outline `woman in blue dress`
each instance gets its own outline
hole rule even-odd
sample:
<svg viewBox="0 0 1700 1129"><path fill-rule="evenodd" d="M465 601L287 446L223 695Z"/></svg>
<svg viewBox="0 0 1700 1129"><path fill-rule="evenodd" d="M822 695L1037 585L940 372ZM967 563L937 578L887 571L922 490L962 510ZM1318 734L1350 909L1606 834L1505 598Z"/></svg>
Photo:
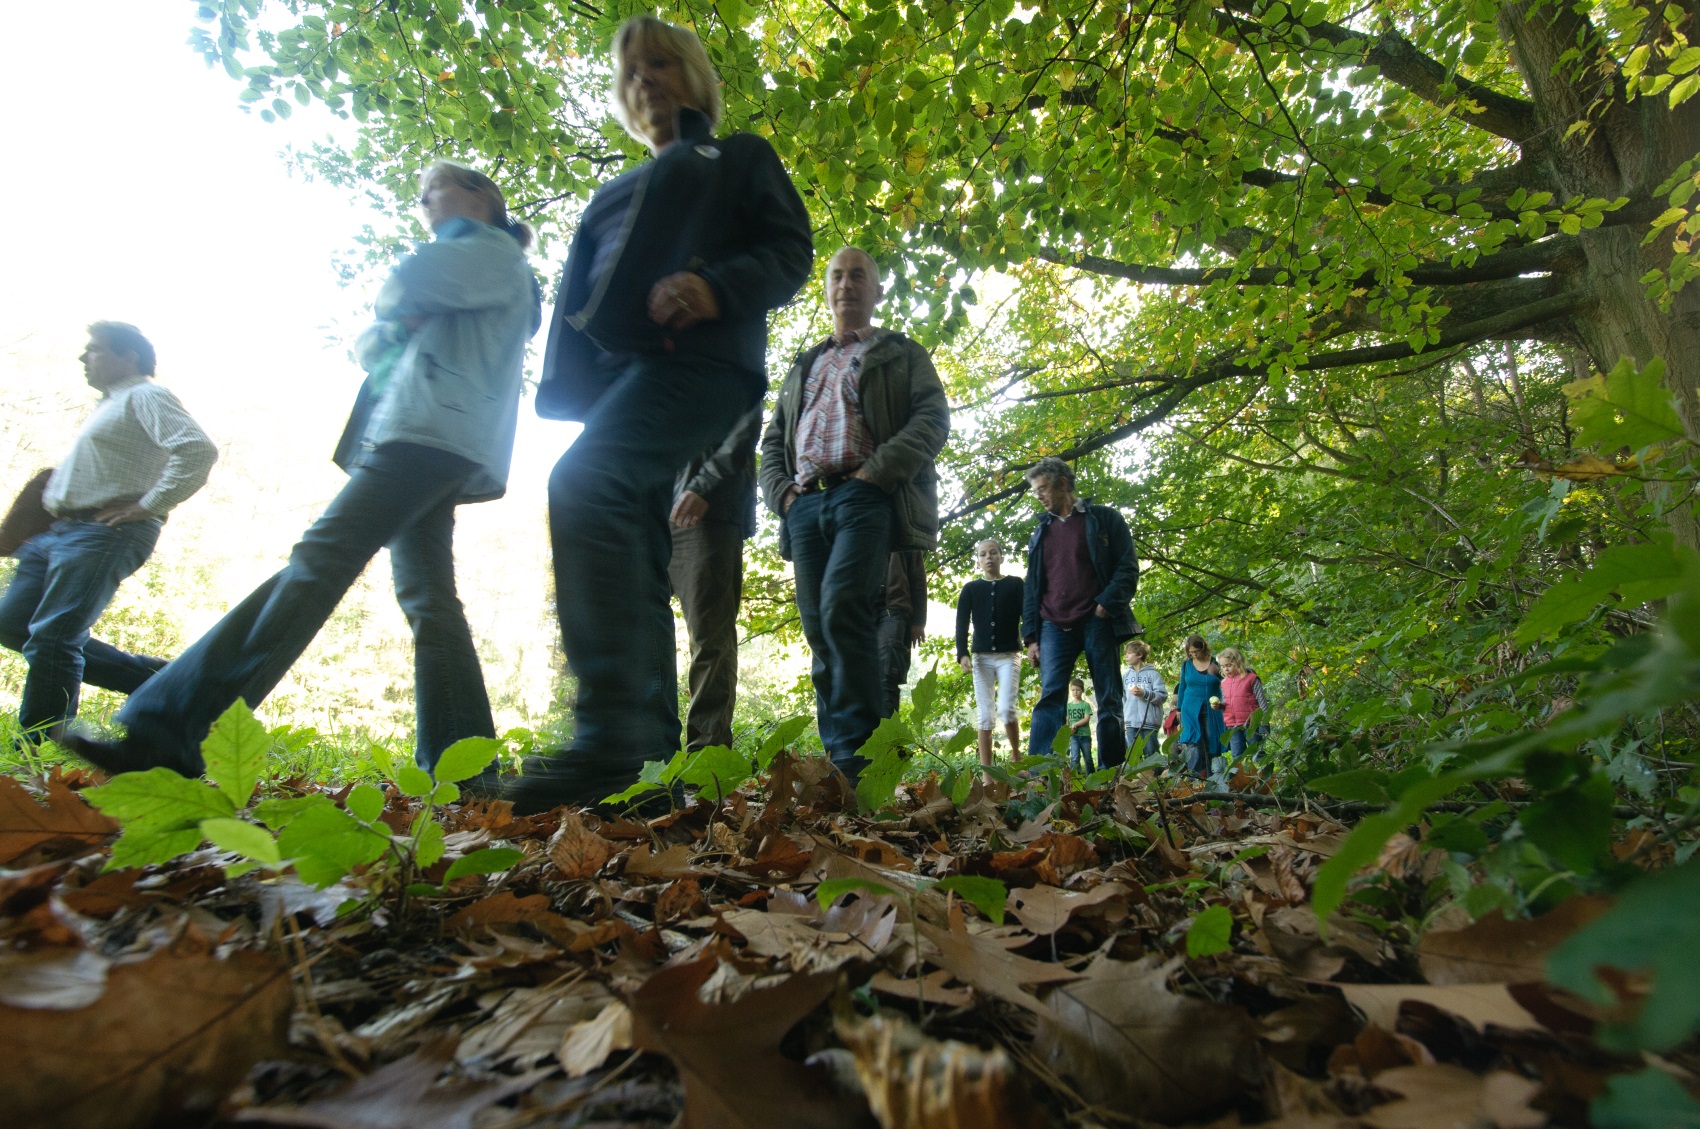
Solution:
<svg viewBox="0 0 1700 1129"><path fill-rule="evenodd" d="M1182 663L1176 690L1176 705L1180 724L1178 742L1189 772L1200 780L1208 776L1212 759L1220 750L1225 729L1222 710L1222 685L1220 669L1212 657L1210 648L1201 635L1193 634L1185 642L1187 661Z"/></svg>

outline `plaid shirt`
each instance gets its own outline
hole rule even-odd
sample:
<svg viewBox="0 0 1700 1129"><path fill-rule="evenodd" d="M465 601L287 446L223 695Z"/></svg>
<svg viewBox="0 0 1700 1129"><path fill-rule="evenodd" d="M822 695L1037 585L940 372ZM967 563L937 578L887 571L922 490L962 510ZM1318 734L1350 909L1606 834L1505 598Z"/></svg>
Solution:
<svg viewBox="0 0 1700 1129"><path fill-rule="evenodd" d="M144 508L161 517L200 489L217 457L217 449L170 391L140 375L108 389L47 484L42 505L52 514L80 513L138 500Z"/></svg>
<svg viewBox="0 0 1700 1129"><path fill-rule="evenodd" d="M796 434L797 468L796 482L805 487L822 477L852 474L873 455L875 445L862 412L859 393L862 362L869 346L872 326L846 334L846 341L836 338L817 355L803 389Z"/></svg>

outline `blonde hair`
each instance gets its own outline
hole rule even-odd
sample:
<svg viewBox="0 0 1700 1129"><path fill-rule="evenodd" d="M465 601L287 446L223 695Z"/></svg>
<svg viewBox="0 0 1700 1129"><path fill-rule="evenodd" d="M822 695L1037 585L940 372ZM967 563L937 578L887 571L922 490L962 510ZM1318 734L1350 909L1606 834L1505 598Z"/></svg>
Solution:
<svg viewBox="0 0 1700 1129"><path fill-rule="evenodd" d="M1151 647L1141 639L1132 639L1124 646L1124 653L1130 655L1143 663L1151 654Z"/></svg>
<svg viewBox="0 0 1700 1129"><path fill-rule="evenodd" d="M522 222L509 217L503 193L490 177L469 166L449 160L437 160L427 167L421 175L421 185L426 187L434 177L442 176L463 189L477 194L488 206L491 216L490 225L502 228L518 241L522 249L529 249L534 235L529 226Z"/></svg>
<svg viewBox="0 0 1700 1129"><path fill-rule="evenodd" d="M629 134L647 143L651 140L627 100L628 61L634 52L659 51L675 58L681 64L687 90L698 109L708 117L712 129L718 126L722 110L720 79L700 39L690 30L647 15L630 17L616 29L611 48L613 67L612 109L616 118Z"/></svg>
<svg viewBox="0 0 1700 1129"><path fill-rule="evenodd" d="M1239 649L1233 647L1223 648L1217 657L1219 662L1225 673L1242 674L1248 669L1244 655Z"/></svg>

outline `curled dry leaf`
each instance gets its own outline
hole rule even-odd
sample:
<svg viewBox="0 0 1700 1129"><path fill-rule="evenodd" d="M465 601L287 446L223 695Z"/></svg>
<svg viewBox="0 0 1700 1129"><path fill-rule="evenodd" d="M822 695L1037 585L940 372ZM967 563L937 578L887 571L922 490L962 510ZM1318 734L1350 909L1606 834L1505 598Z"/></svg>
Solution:
<svg viewBox="0 0 1700 1129"><path fill-rule="evenodd" d="M119 824L94 808L57 777L48 781L45 803L39 803L19 780L8 776L0 776L0 864L7 864L40 844L55 840L63 840L88 846L98 845L117 832Z"/></svg>
<svg viewBox="0 0 1700 1129"><path fill-rule="evenodd" d="M1461 929L1425 933L1418 944L1418 958L1424 977L1434 985L1537 982L1543 980L1545 958L1565 939L1610 908L1610 899L1597 896L1574 896L1537 918L1507 921L1497 909Z"/></svg>
<svg viewBox="0 0 1700 1129"><path fill-rule="evenodd" d="M616 854L617 848L585 825L582 814L577 811L569 810L563 814L559 828L548 844L547 853L564 877L568 879L589 879Z"/></svg>
<svg viewBox="0 0 1700 1129"><path fill-rule="evenodd" d="M1225 1104L1260 1082L1260 1064L1254 1031L1246 1014L1235 1008L1171 993L1165 983L1176 963L1158 964L1149 959L1131 963L1099 958L1088 970L1084 978L1053 990L1046 999L1050 1015L1041 1015L1033 1047L1055 1072L1068 1078L1078 1093L1090 1103L1118 1110L1138 1110L1142 1117L1171 1123Z"/></svg>
<svg viewBox="0 0 1700 1129"><path fill-rule="evenodd" d="M242 1110L236 1120L327 1129L471 1129L477 1113L514 1093L530 1087L551 1071L547 1069L501 1080L460 1079L433 1084L454 1056L456 1038L449 1034L355 1082L336 1095L291 1107Z"/></svg>
<svg viewBox="0 0 1700 1129"><path fill-rule="evenodd" d="M828 1074L787 1058L779 1049L785 1034L832 993L837 977L832 973L796 974L775 987L753 990L726 1002L711 1004L702 999L698 991L716 973L717 961L702 960L666 967L653 974L630 998L637 1047L669 1056L685 1083L684 1129L766 1129L771 1126L805 1125L815 1129L859 1129L873 1124L864 1105L832 1090Z"/></svg>
<svg viewBox="0 0 1700 1129"><path fill-rule="evenodd" d="M878 1016L867 1019L839 1018L836 1033L853 1054L856 1076L882 1129L1037 1129L1045 1119L1030 1105L1006 1051L997 1046L988 1051L962 1042L930 1040L902 1019Z"/></svg>
<svg viewBox="0 0 1700 1129"><path fill-rule="evenodd" d="M568 1030L558 1053L558 1059L570 1078L579 1078L598 1068L616 1051L630 1049L633 1045L633 1024L631 1012L624 1002L611 999L595 1018L578 1023Z"/></svg>
<svg viewBox="0 0 1700 1129"><path fill-rule="evenodd" d="M142 959L112 965L103 997L88 1006L66 1010L24 1009L0 1005L0 1061L5 1061L7 1122L44 1129L127 1129L159 1123L185 1123L212 1110L259 1059L283 1055L292 1000L288 966L266 954L244 950L224 960L182 944L177 951L162 951Z"/></svg>

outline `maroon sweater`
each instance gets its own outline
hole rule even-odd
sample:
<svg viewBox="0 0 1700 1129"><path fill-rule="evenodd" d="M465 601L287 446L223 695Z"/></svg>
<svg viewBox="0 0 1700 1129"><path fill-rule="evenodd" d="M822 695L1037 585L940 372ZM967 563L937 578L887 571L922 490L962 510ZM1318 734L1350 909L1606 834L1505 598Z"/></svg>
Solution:
<svg viewBox="0 0 1700 1129"><path fill-rule="evenodd" d="M1086 514L1077 508L1067 520L1053 518L1046 527L1041 543L1044 565L1044 590L1040 595L1040 614L1042 619L1069 628L1076 627L1094 614L1099 586L1086 543Z"/></svg>

